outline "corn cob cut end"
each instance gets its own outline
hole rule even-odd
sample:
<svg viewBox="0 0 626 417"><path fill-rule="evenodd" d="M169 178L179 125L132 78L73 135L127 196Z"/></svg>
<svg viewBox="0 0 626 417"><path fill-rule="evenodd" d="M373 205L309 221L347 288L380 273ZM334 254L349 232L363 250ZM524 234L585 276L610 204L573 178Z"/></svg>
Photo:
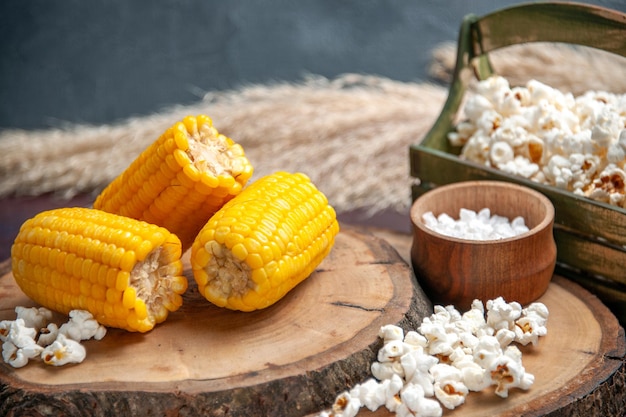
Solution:
<svg viewBox="0 0 626 417"><path fill-rule="evenodd" d="M143 262L138 262L131 271L129 279L128 290L135 299L130 307L135 310L137 325L133 324L134 318L131 314L128 324L138 331L143 332L150 330L157 324L165 321L170 312L178 310L182 305L182 294L187 290L187 280L183 274L183 265L181 260L172 261L167 258L171 257L161 245L150 253ZM122 295L126 296L126 289Z"/></svg>
<svg viewBox="0 0 626 417"><path fill-rule="evenodd" d="M228 137L219 133L208 116L200 115L196 117L187 116L182 123L185 128L178 131L187 137L186 154L198 171L209 174L218 179L222 176L222 183L227 181L235 187L235 183L245 184L252 174L252 167L245 156L243 148ZM239 182L233 179L239 177Z"/></svg>

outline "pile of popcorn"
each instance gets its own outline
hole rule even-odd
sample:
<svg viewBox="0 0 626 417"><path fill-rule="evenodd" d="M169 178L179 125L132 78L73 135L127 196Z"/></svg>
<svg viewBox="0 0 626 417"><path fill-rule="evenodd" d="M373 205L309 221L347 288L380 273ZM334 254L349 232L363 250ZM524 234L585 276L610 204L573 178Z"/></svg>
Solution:
<svg viewBox="0 0 626 417"><path fill-rule="evenodd" d="M82 362L86 356L86 348L79 342L93 338L99 340L105 336L106 328L98 323L89 312L82 310L72 310L69 314L69 320L60 326L51 321L53 316L52 311L42 307L23 307L19 306L15 308L17 319L0 321L0 341L2 341L2 355L4 362L16 368L24 367L31 359L40 359L47 365L61 366L66 364Z"/></svg>
<svg viewBox="0 0 626 417"><path fill-rule="evenodd" d="M497 396L507 398L510 390L514 388L528 390L534 382L534 376L526 372L522 362L522 352L514 343L536 345L540 336L547 335L548 308L543 304L536 302L524 308L517 302L508 303L501 297L487 301L486 308L480 300L474 300L470 310L462 314L452 306L435 306L432 316L424 318L417 331L410 330L405 334L402 328L394 325L386 325L380 328L379 337L383 339L383 347L379 350L377 360L371 366L372 378L338 395L331 410L321 412L318 417L355 417L362 406L374 411L383 406L400 417L440 417L444 408L454 409L464 403L468 394L492 388Z"/></svg>
<svg viewBox="0 0 626 417"><path fill-rule="evenodd" d="M524 86L511 88L505 78L495 75L487 79L474 82L463 109L466 120L456 125L456 131L448 134L448 139L453 146L462 146L461 158L495 168L511 174L521 176L536 182L549 185L616 206L626 207L625 189L626 179L626 96L598 91L590 91L577 97L569 93L565 93L533 79Z"/></svg>
<svg viewBox="0 0 626 417"><path fill-rule="evenodd" d="M518 216L511 220L507 217L494 214L492 216L490 208L484 208L477 212L462 207L459 211L459 218L455 219L445 213L436 216L430 211L423 214L422 218L426 227L440 234L461 239L482 241L503 239L517 236L529 231L522 216Z"/></svg>

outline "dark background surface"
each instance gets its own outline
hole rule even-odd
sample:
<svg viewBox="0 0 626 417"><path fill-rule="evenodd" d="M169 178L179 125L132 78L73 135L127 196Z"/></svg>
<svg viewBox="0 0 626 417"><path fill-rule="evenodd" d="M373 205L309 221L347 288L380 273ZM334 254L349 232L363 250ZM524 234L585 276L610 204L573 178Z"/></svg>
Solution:
<svg viewBox="0 0 626 417"><path fill-rule="evenodd" d="M180 0L140 1L116 0L1 0L0 5L0 128L45 128L69 122L103 124L133 116L149 114L176 104L190 104L199 100L206 91L230 89L250 83L301 80L307 73L333 77L347 72L379 75L402 81L426 81L430 50L442 41L455 41L461 20L468 13L482 15L519 2L508 0L301 0L221 1ZM596 0L586 2L626 12L626 0Z"/></svg>

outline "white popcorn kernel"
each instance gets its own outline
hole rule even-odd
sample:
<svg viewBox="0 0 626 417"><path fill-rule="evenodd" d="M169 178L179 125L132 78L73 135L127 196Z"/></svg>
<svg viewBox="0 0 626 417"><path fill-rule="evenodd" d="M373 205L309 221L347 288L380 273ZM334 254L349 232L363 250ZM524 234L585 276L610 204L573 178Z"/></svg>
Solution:
<svg viewBox="0 0 626 417"><path fill-rule="evenodd" d="M495 334L495 336L498 341L503 349L512 343L516 338L516 332L507 328L500 328Z"/></svg>
<svg viewBox="0 0 626 417"><path fill-rule="evenodd" d="M99 340L103 338L106 333L106 328L98 323L90 312L83 310L73 310L69 312L70 320L59 327L59 333L64 335L76 341L88 340L92 338Z"/></svg>
<svg viewBox="0 0 626 417"><path fill-rule="evenodd" d="M378 351L378 358L377 358L379 362L394 362L399 361L401 356L405 353L403 343L401 339L399 340L392 340L384 344L382 348Z"/></svg>
<svg viewBox="0 0 626 417"><path fill-rule="evenodd" d="M453 350L453 346L458 340L458 335L452 333L448 333L443 323L430 320L429 318L425 318L420 326L419 331L428 339L428 345L427 349L429 354L434 355L443 355L441 356L449 355Z"/></svg>
<svg viewBox="0 0 626 417"><path fill-rule="evenodd" d="M426 347L428 342L425 336L415 331L410 331L406 333L404 338L405 348L407 351L416 349L417 348L422 348Z"/></svg>
<svg viewBox="0 0 626 417"><path fill-rule="evenodd" d="M458 345L461 350L466 354L472 352L478 343L478 337L474 334L469 331L461 331L459 334L459 341Z"/></svg>
<svg viewBox="0 0 626 417"><path fill-rule="evenodd" d="M491 365L488 369L490 373L492 384L496 386L495 390L495 394L503 398L508 397L509 390L513 388L518 388L526 390L534 383L534 376L526 372L521 363L521 354L517 348L509 347L506 352L493 361Z"/></svg>
<svg viewBox="0 0 626 417"><path fill-rule="evenodd" d="M357 391L351 391L350 394L352 397L357 396L361 404L371 411L374 411L385 404L386 400L386 391L384 385L378 382L375 379L371 378L356 387Z"/></svg>
<svg viewBox="0 0 626 417"><path fill-rule="evenodd" d="M2 320L4 321L0 321L0 341L5 342L8 338L8 336L11 328L12 320Z"/></svg>
<svg viewBox="0 0 626 417"><path fill-rule="evenodd" d="M522 308L520 304L516 302L507 303L502 297L487 301L487 324L497 331L503 328L511 330L513 328L515 320L519 318L521 314Z"/></svg>
<svg viewBox="0 0 626 417"><path fill-rule="evenodd" d="M549 315L549 311L545 304L538 302L533 302L522 310L522 315L528 317L532 317L536 319L539 325L544 326L546 325Z"/></svg>
<svg viewBox="0 0 626 417"><path fill-rule="evenodd" d="M383 363L379 362L373 362L371 366L370 370L373 376L377 379L381 381L391 379L395 375L404 376L404 371L400 361L394 362L387 362Z"/></svg>
<svg viewBox="0 0 626 417"><path fill-rule="evenodd" d="M467 328L471 333L476 335L478 331L486 326L485 313L484 306L481 300L477 299L474 299L471 304L470 309L464 313L463 312L462 319L468 324Z"/></svg>
<svg viewBox="0 0 626 417"><path fill-rule="evenodd" d="M539 323L541 322L534 316L526 316L518 319L515 324L516 324L514 332L515 334L515 341L523 345L526 345L530 343L534 346L537 345L539 337L547 335L547 328Z"/></svg>
<svg viewBox="0 0 626 417"><path fill-rule="evenodd" d="M469 391L462 381L462 371L454 366L444 364L436 364L429 369L434 379L434 389L435 397L447 408L452 409L461 404L465 401L465 397Z"/></svg>
<svg viewBox="0 0 626 417"><path fill-rule="evenodd" d="M52 319L53 312L47 308L41 307L30 307L30 308L18 306L15 309L17 319L23 319L25 326L36 329L39 329L47 326L48 322Z"/></svg>
<svg viewBox="0 0 626 417"><path fill-rule="evenodd" d="M361 406L359 399L351 396L348 392L343 392L337 396L332 406L332 416L351 417L355 417L358 413Z"/></svg>
<svg viewBox="0 0 626 417"><path fill-rule="evenodd" d="M517 154L513 160L506 163L500 166L499 169L507 173L520 176L526 178L532 178L539 173L539 167L537 164L530 161L525 157Z"/></svg>
<svg viewBox="0 0 626 417"><path fill-rule="evenodd" d="M55 341L59 332L58 326L54 323L50 323L45 327L41 328L39 332L39 336L37 338L37 344L44 347L49 345Z"/></svg>
<svg viewBox="0 0 626 417"><path fill-rule="evenodd" d="M8 364L15 368L19 368L25 366L28 362L28 358L24 355L23 351L16 346L12 342L4 341L2 347L2 352L3 360Z"/></svg>
<svg viewBox="0 0 626 417"><path fill-rule="evenodd" d="M499 141L492 144L489 154L489 159L492 165L499 168L512 161L513 161L515 155L512 147L506 142Z"/></svg>
<svg viewBox="0 0 626 417"><path fill-rule="evenodd" d="M495 336L490 336L486 335L480 337L477 345L473 353L474 361L482 367L487 369L495 359L502 354L502 350L501 346L499 342Z"/></svg>
<svg viewBox="0 0 626 417"><path fill-rule="evenodd" d="M400 395L399 394L404 385L403 381L398 375L394 375L391 379L384 381L386 397L385 406L389 411L394 412L401 403Z"/></svg>
<svg viewBox="0 0 626 417"><path fill-rule="evenodd" d="M420 385L426 396L430 396L434 395L433 386L434 378L430 372L431 367L438 363L438 358L419 350L408 352L408 353L402 356L401 360L406 382Z"/></svg>
<svg viewBox="0 0 626 417"><path fill-rule="evenodd" d="M464 112L467 117L471 120L476 120L482 116L485 112L493 110L493 105L490 100L480 94L470 95L464 107Z"/></svg>
<svg viewBox="0 0 626 417"><path fill-rule="evenodd" d="M608 162L615 164L622 164L626 158L626 148L622 146L618 143L615 143L608 147L607 158Z"/></svg>
<svg viewBox="0 0 626 417"><path fill-rule="evenodd" d="M478 129L475 134L471 136L463 147L461 153L461 158L472 161L480 164L489 165L488 155L491 142L492 141L490 135Z"/></svg>
<svg viewBox="0 0 626 417"><path fill-rule="evenodd" d="M621 121L619 116L605 107L598 115L595 121L594 125L591 129L591 137L599 147L606 149L619 137L620 131L624 126L623 121Z"/></svg>
<svg viewBox="0 0 626 417"><path fill-rule="evenodd" d="M12 343L19 348L30 345L35 343L35 339L37 332L34 328L28 327L25 324L24 319L20 318L10 322L9 332L8 332L6 341L8 341Z"/></svg>
<svg viewBox="0 0 626 417"><path fill-rule="evenodd" d="M447 137L452 146L461 147L466 143L469 138L473 135L476 130L476 128L473 123L463 121L456 125L456 131L448 133Z"/></svg>
<svg viewBox="0 0 626 417"><path fill-rule="evenodd" d="M397 340L403 340L404 336L404 331L401 327L394 325L385 325L380 328L378 336L382 339L385 344L390 341Z"/></svg>
<svg viewBox="0 0 626 417"><path fill-rule="evenodd" d="M442 405L448 409L454 409L464 403L469 391L466 385L462 381L447 380L443 382L435 382L435 397L439 400Z"/></svg>
<svg viewBox="0 0 626 417"><path fill-rule="evenodd" d="M80 363L86 358L86 350L78 341L68 338L63 333L59 333L55 341L41 352L41 357L45 363L49 365L60 366L72 363Z"/></svg>
<svg viewBox="0 0 626 417"><path fill-rule="evenodd" d="M471 355L467 355L469 359L456 362L455 366L461 370L461 379L467 388L471 391L480 392L491 384L491 380L486 370L480 366L480 365L473 361Z"/></svg>
<svg viewBox="0 0 626 417"><path fill-rule="evenodd" d="M442 414L442 409L439 403L435 400L427 397L421 386L412 383L408 383L403 388L400 395L402 404L406 409L405 411L402 406L398 407L397 413L399 416L403 412L405 412L407 416L417 416L440 417Z"/></svg>
<svg viewBox="0 0 626 417"><path fill-rule="evenodd" d="M432 366L429 371L432 376L433 376L435 383L439 382L454 381L461 381L461 373L459 369L451 365L439 363Z"/></svg>

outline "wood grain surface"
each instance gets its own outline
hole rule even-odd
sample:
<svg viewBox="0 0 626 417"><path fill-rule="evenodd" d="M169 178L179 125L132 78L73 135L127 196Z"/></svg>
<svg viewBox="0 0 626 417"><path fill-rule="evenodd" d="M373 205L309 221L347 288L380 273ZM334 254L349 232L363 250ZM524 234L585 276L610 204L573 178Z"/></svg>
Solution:
<svg viewBox="0 0 626 417"><path fill-rule="evenodd" d="M169 415L240 416L261 415L300 416L321 409L332 402L336 393L364 379L380 345L377 335L380 326L393 322L409 329L433 308L423 294L416 290L411 270L393 248L383 240L344 226L331 253L313 274L278 303L267 309L250 313L235 312L213 306L200 295L188 270L191 286L185 295L183 307L146 335L111 329L102 341L86 341L87 357L82 364L55 368L48 367L39 362L31 362L26 367L14 369L4 363L0 365L0 415L53 415L68 416L91 415ZM14 307L35 305L17 287L5 262L0 284L0 319L14 319Z"/></svg>
<svg viewBox="0 0 626 417"><path fill-rule="evenodd" d="M63 416L146 415L151 416L313 416L330 405L338 393L370 377L369 367L381 345L376 333L381 325L395 322L405 329L415 329L423 317L433 311L414 279L407 263L410 237L381 231L366 231L345 226L338 236L336 247L313 275L275 306L255 313L230 312L210 305L191 287L183 307L151 332L143 335L112 329L102 341L86 341L88 356L82 364L53 369L34 362L19 370L0 363L0 416L50 415ZM556 276L541 300L550 310L548 333L536 347L523 347L523 361L527 371L535 375L535 383L529 391L512 390L508 399L501 399L488 390L470 394L465 404L453 411L445 410L443 416L540 416L618 416L626 402L624 332L613 315L596 297L569 280ZM16 286L10 273L8 261L0 264L0 320L14 318L15 305L33 305ZM384 417L394 415L383 408L373 413L363 408L360 417Z"/></svg>

